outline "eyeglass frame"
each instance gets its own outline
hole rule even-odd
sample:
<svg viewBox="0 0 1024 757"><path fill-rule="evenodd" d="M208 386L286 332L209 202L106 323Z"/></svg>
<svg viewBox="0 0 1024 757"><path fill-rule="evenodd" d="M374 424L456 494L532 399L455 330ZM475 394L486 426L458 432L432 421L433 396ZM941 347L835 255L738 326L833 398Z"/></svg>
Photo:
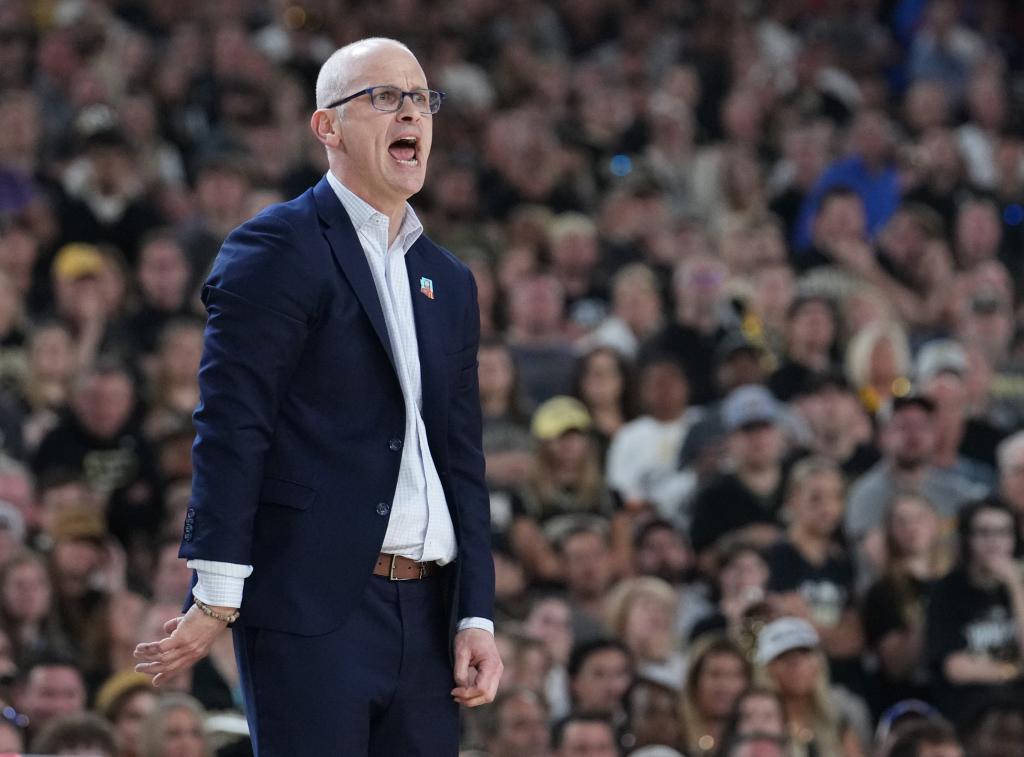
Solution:
<svg viewBox="0 0 1024 757"><path fill-rule="evenodd" d="M415 102L411 99L413 95L428 93L428 111L416 110L422 115L435 115L440 109L446 97L446 93L438 90L432 90L428 88L406 91L395 85L374 85L337 100L327 105L324 109L332 109L345 104L363 95L370 95L370 106L379 112L392 113L401 111L404 106L405 98L409 97L415 107ZM378 89L393 89L399 91L400 97L398 106L393 110L382 110L373 104L372 92ZM439 96L437 110L429 111L430 93L435 93Z"/></svg>

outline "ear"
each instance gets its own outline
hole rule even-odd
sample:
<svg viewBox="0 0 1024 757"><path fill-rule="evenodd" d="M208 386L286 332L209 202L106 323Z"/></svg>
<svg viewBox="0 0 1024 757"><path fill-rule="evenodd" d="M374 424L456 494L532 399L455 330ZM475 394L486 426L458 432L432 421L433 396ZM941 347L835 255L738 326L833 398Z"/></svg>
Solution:
<svg viewBox="0 0 1024 757"><path fill-rule="evenodd" d="M310 126L317 140L329 148L340 148L342 144L342 139L338 122L333 116L331 111L323 109L318 109L311 115Z"/></svg>

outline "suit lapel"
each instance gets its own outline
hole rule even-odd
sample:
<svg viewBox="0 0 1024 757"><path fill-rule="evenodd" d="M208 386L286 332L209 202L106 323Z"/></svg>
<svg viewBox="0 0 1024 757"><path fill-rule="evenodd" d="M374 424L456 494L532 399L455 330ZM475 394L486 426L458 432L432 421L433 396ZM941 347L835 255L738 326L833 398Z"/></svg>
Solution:
<svg viewBox="0 0 1024 757"><path fill-rule="evenodd" d="M343 271L368 317L392 364L393 368L397 369L383 313L372 274L356 232L345 210L325 177L313 189L319 216L325 227L324 233L330 245L335 259Z"/></svg>
<svg viewBox="0 0 1024 757"><path fill-rule="evenodd" d="M438 280L437 273L426 254L427 244L422 236L406 254L406 264L411 292L419 355L422 387L422 414L429 436L432 429L444 428L443 411L447 403L447 383L445 379L443 319L440 312L444 305L444 282ZM426 296L423 288L428 288L433 294L433 298ZM435 449L439 449L436 444L431 444Z"/></svg>

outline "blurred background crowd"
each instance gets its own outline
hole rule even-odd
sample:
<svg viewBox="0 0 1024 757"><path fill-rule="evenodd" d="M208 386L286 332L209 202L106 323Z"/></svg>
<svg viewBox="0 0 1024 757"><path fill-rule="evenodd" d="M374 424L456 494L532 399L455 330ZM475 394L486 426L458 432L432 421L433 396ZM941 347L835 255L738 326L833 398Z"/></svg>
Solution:
<svg viewBox="0 0 1024 757"><path fill-rule="evenodd" d="M479 369L498 592L497 635L506 668L498 701L465 717L464 754L495 757L840 756L1016 757L1024 754L1024 356L1024 6L1012 0L704 0L3 0L0 16L0 750L124 757L199 757L249 754L229 636L194 670L159 692L131 670L135 642L157 638L188 592L190 574L176 553L190 493L190 450L203 327L200 285L226 233L264 207L307 190L327 168L308 126L318 66L338 45L375 34L406 41L447 100L437 117L427 187L413 202L429 234L472 266L479 286L482 328Z"/></svg>

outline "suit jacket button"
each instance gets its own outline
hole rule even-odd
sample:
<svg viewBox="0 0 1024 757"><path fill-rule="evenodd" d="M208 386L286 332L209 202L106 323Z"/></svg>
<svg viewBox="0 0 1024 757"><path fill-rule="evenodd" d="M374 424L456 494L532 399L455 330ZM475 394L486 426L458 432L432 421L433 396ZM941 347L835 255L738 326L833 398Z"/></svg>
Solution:
<svg viewBox="0 0 1024 757"><path fill-rule="evenodd" d="M396 452L400 451L403 446L403 441L398 438L393 438L388 442L388 446L391 451Z"/></svg>
<svg viewBox="0 0 1024 757"><path fill-rule="evenodd" d="M390 508L389 504L384 502L379 502L376 507L376 511L378 515L385 516L389 514Z"/></svg>

